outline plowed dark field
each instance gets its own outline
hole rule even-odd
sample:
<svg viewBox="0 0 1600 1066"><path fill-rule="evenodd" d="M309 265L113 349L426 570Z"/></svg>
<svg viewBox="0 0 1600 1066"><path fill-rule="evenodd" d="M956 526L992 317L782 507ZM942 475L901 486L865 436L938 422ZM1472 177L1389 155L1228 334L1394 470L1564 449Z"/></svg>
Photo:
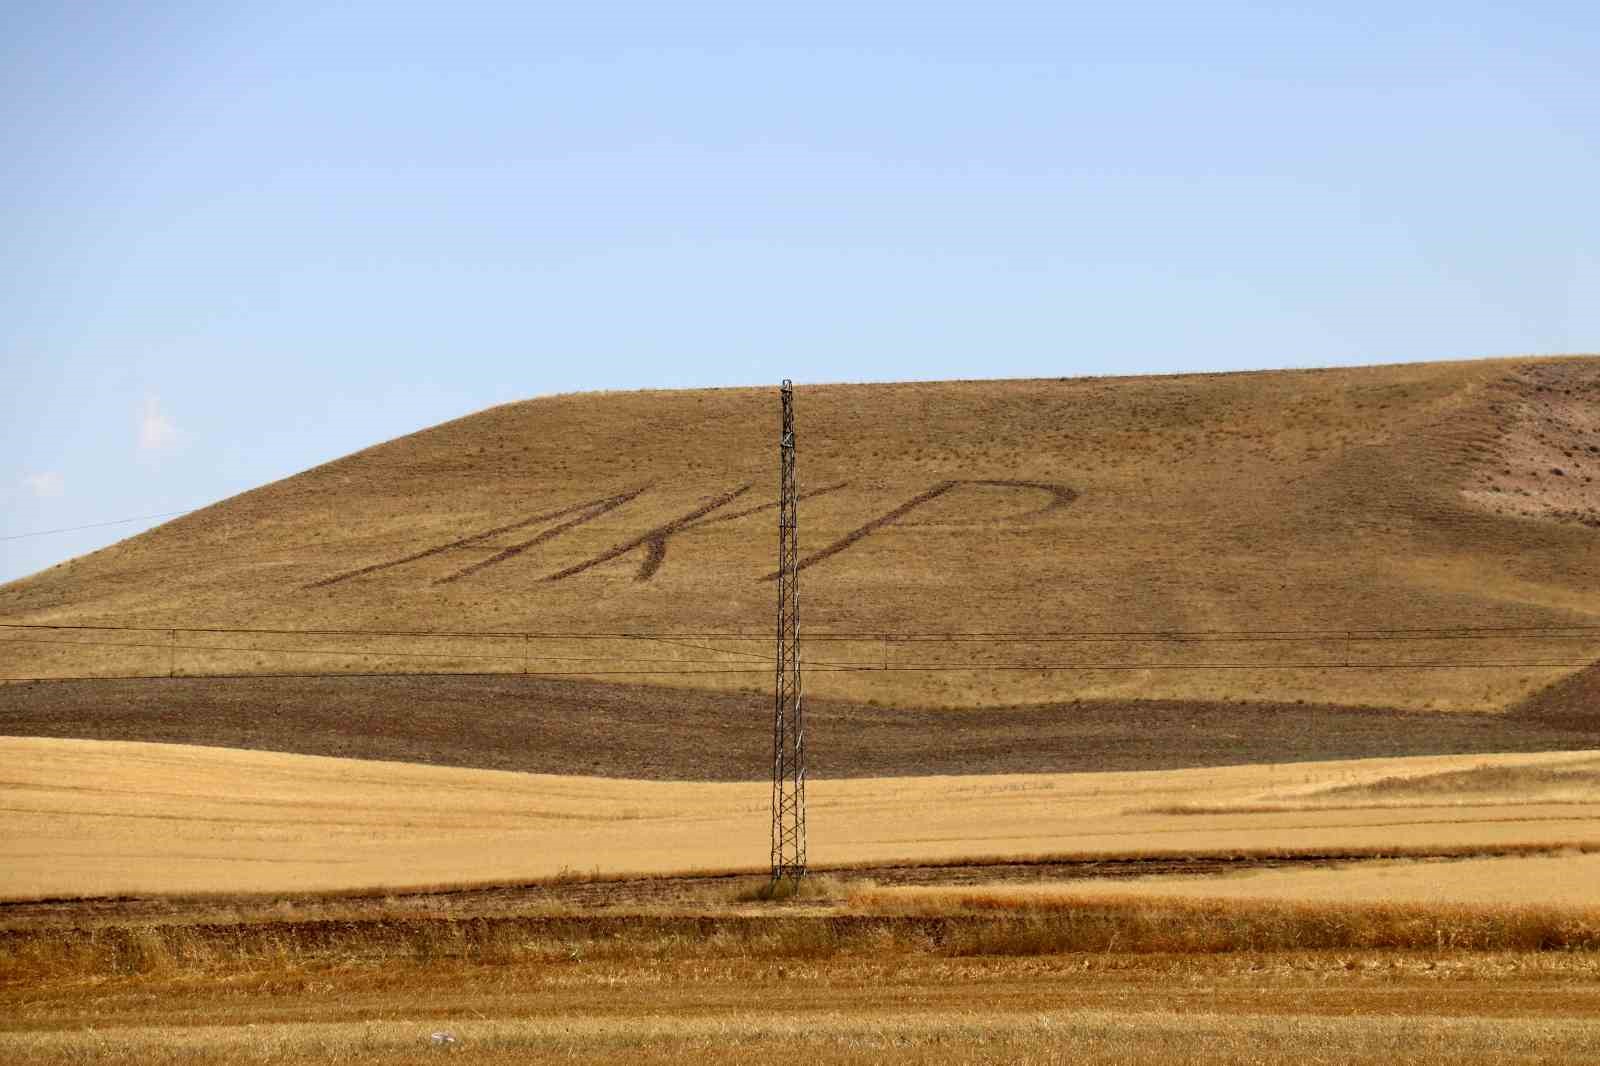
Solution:
<svg viewBox="0 0 1600 1066"><path fill-rule="evenodd" d="M46 682L0 686L0 735L166 742L531 772L658 780L725 781L761 779L770 771L770 709L764 697L509 676L408 676L391 677L209 678ZM1444 714L1312 704L1089 700L1050 705L951 710L882 707L827 700L808 700L806 722L812 776L828 778L1160 769L1372 757L1566 750L1593 747L1600 720L1580 714L1567 698L1553 715L1536 700L1522 710L1498 714Z"/></svg>

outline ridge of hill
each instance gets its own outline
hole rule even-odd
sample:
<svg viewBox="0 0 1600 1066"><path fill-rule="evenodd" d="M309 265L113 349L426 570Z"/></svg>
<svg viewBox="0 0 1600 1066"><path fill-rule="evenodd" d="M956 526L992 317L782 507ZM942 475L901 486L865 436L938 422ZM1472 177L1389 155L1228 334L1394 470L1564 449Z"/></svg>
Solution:
<svg viewBox="0 0 1600 1066"><path fill-rule="evenodd" d="M855 634L812 646L808 690L822 698L933 708L1059 703L1072 699L1288 702L1475 712L1503 710L1593 662L1600 640L1581 635L1390 642L1347 630L1595 625L1600 517L1600 359L1571 357L1161 377L798 386L804 621L810 635ZM49 632L6 643L0 661L5 676L516 669L610 676L621 666L637 680L728 692L768 685L777 400L769 388L560 395L509 404L397 439L227 500L72 562L0 587L0 623L149 626L149 639ZM364 634L175 634L196 627L545 633L533 648L512 638L390 639ZM1211 644L1144 638L1065 644L1047 634L1216 633ZM906 634L1012 634L1006 643L902 641ZM599 636L624 632L676 639L677 644ZM1234 630L1292 639L1228 639Z"/></svg>

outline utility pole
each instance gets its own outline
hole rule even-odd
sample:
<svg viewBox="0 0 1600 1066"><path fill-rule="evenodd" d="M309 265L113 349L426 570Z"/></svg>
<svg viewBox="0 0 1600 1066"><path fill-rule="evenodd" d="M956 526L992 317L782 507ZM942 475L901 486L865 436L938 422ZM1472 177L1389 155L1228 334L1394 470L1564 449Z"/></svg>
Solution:
<svg viewBox="0 0 1600 1066"><path fill-rule="evenodd" d="M806 871L805 753L799 636L799 555L797 539L797 498L792 383L786 378L781 387L782 418L780 440L777 637L772 804L771 872L774 885L786 877L797 883Z"/></svg>

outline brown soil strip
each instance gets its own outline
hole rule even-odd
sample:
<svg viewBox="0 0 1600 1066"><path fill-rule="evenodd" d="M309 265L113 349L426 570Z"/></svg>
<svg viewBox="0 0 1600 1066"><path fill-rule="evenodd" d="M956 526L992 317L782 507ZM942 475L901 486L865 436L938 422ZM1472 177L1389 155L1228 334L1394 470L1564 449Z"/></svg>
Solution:
<svg viewBox="0 0 1600 1066"><path fill-rule="evenodd" d="M1533 694L1513 709L1512 716L1552 728L1596 734L1600 732L1600 667L1593 666L1572 674Z"/></svg>
<svg viewBox="0 0 1600 1066"><path fill-rule="evenodd" d="M163 742L532 772L657 780L719 781L764 780L770 771L770 697L502 674L482 676L405 675L372 677L191 678L40 682L0 685L0 735ZM1600 720L1555 722L1523 714L1442 714L1310 704L1108 700L954 711L874 706L820 699L807 702L810 776L825 778L1145 770L1395 756L1560 751L1593 747Z"/></svg>

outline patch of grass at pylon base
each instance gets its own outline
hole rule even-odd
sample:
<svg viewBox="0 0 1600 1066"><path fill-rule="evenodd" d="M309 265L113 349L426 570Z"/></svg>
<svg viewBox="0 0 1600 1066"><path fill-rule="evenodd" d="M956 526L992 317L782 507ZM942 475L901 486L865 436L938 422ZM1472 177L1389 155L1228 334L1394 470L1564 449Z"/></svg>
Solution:
<svg viewBox="0 0 1600 1066"><path fill-rule="evenodd" d="M740 886L732 896L733 902L779 902L795 900L829 900L841 898L847 891L841 879L823 874L808 874L798 878L765 879L759 882Z"/></svg>

